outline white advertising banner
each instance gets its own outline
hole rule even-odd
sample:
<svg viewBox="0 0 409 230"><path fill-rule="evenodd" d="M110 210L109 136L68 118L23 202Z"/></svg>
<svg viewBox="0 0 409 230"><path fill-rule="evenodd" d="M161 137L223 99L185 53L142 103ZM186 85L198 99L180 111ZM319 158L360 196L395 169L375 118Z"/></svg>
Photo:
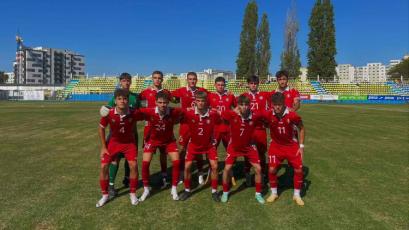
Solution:
<svg viewBox="0 0 409 230"><path fill-rule="evenodd" d="M23 100L44 100L44 91L23 91Z"/></svg>
<svg viewBox="0 0 409 230"><path fill-rule="evenodd" d="M329 101L334 100L338 100L338 95L310 95L310 99L313 100L325 100L323 101L327 100Z"/></svg>

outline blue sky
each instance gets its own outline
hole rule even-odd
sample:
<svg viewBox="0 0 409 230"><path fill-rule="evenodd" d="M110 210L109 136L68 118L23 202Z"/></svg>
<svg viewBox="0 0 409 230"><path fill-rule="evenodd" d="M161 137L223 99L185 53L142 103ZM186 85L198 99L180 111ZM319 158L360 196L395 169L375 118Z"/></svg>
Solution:
<svg viewBox="0 0 409 230"><path fill-rule="evenodd" d="M222 69L235 71L236 67L235 63L239 48L239 38L244 10L248 1L244 0L169 0L165 1L141 0L102 0L98 1L76 0L65 1L49 0L34 1L26 0L0 0L0 7L0 70L11 71L16 48L15 35L19 29L26 45L70 49L85 55L86 59L86 70L90 75L103 74L117 74L121 72L148 74L157 69L167 72L176 73L190 71L200 71L206 68ZM408 52L409 34L409 0L332 0L335 10L336 35L338 52L336 59L338 63L349 63L355 65L364 65L368 62L382 62L386 64L391 59L399 59ZM283 43L283 33L287 9L290 5L290 0L258 0L259 16L264 12L268 15L270 24L272 55L270 72L278 71ZM297 0L297 8L300 31L298 35L298 44L300 48L302 65L306 67L308 21L314 0Z"/></svg>

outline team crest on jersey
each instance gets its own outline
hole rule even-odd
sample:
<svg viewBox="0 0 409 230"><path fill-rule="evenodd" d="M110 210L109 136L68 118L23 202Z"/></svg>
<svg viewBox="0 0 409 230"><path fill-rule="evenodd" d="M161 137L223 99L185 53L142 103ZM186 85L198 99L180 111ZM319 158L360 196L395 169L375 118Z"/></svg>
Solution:
<svg viewBox="0 0 409 230"><path fill-rule="evenodd" d="M192 123L195 123L195 119L192 119Z"/></svg>
<svg viewBox="0 0 409 230"><path fill-rule="evenodd" d="M229 100L229 98L226 98L226 102L230 101Z"/></svg>
<svg viewBox="0 0 409 230"><path fill-rule="evenodd" d="M251 127L253 125L253 121L250 121L249 124Z"/></svg>
<svg viewBox="0 0 409 230"><path fill-rule="evenodd" d="M210 120L207 120L206 123L209 124L210 124Z"/></svg>
<svg viewBox="0 0 409 230"><path fill-rule="evenodd" d="M151 93L150 92L149 97L153 97L153 93Z"/></svg>
<svg viewBox="0 0 409 230"><path fill-rule="evenodd" d="M218 99L214 98L213 97L213 101L216 101Z"/></svg>
<svg viewBox="0 0 409 230"><path fill-rule="evenodd" d="M129 122L132 122L133 119L131 118L129 118Z"/></svg>
<svg viewBox="0 0 409 230"><path fill-rule="evenodd" d="M115 123L115 119L111 119L112 123Z"/></svg>
<svg viewBox="0 0 409 230"><path fill-rule="evenodd" d="M237 119L234 119L234 123L237 123Z"/></svg>
<svg viewBox="0 0 409 230"><path fill-rule="evenodd" d="M259 99L262 100L263 100L263 96L260 96Z"/></svg>
<svg viewBox="0 0 409 230"><path fill-rule="evenodd" d="M291 95L287 94L287 97L290 98L290 96Z"/></svg>
<svg viewBox="0 0 409 230"><path fill-rule="evenodd" d="M287 119L287 123L290 124L290 119Z"/></svg>

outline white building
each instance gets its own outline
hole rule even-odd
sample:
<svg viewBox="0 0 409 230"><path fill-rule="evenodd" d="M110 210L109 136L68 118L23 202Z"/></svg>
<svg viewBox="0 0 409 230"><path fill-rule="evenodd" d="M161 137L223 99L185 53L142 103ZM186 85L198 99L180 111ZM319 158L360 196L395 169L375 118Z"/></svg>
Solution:
<svg viewBox="0 0 409 230"><path fill-rule="evenodd" d="M32 84L55 85L59 85L67 83L72 77L79 76L85 76L85 63L84 56L67 50L38 47L34 48L26 47L21 45L20 49L16 53L16 60L13 64L17 84Z"/></svg>
<svg viewBox="0 0 409 230"><path fill-rule="evenodd" d="M369 63L367 64L368 70L368 81L371 82L386 82L386 66L381 63Z"/></svg>
<svg viewBox="0 0 409 230"><path fill-rule="evenodd" d="M305 67L300 67L300 71L301 73L300 77L301 81L305 82L306 80L307 82L307 77L308 69Z"/></svg>
<svg viewBox="0 0 409 230"><path fill-rule="evenodd" d="M357 82L368 82L369 80L368 71L368 67L366 66L362 66L360 67L356 67L354 71L354 81Z"/></svg>
<svg viewBox="0 0 409 230"><path fill-rule="evenodd" d="M350 64L339 64L341 65L337 65L336 70L339 82L342 83L349 83L354 82L355 68Z"/></svg>
<svg viewBox="0 0 409 230"><path fill-rule="evenodd" d="M4 83L9 84L13 84L15 79L15 77L13 76L15 76L13 72L8 72L4 74L8 75L8 78L6 82Z"/></svg>

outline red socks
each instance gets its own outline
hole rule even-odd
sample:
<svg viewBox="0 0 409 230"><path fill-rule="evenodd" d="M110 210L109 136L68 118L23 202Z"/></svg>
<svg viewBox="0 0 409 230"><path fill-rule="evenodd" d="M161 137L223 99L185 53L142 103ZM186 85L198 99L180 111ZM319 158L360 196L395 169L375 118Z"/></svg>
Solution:
<svg viewBox="0 0 409 230"><path fill-rule="evenodd" d="M190 189L191 185L191 180L190 179L186 179L185 177L184 181L184 185L185 189Z"/></svg>
<svg viewBox="0 0 409 230"><path fill-rule="evenodd" d="M142 179L144 187L148 187L149 185L149 178L150 174L149 170L150 162L146 161L143 161L142 164Z"/></svg>
<svg viewBox="0 0 409 230"><path fill-rule="evenodd" d="M177 186L179 178L179 173L180 161L178 160L174 160L176 161L172 161L172 186Z"/></svg>
<svg viewBox="0 0 409 230"><path fill-rule="evenodd" d="M302 188L303 178L303 173L302 171L297 173L294 169L294 178L293 176L294 189L300 189Z"/></svg>
<svg viewBox="0 0 409 230"><path fill-rule="evenodd" d="M211 183L211 188L217 190L218 182L218 180L216 179L213 180L212 178Z"/></svg>
<svg viewBox="0 0 409 230"><path fill-rule="evenodd" d="M262 189L262 183L257 183L256 181L255 185L256 191L257 193L261 193Z"/></svg>
<svg viewBox="0 0 409 230"><path fill-rule="evenodd" d="M229 192L229 188L230 190L229 185L228 183L223 183L223 192Z"/></svg>
<svg viewBox="0 0 409 230"><path fill-rule="evenodd" d="M136 192L138 179L136 178L131 178L129 179L130 185L130 193L134 193Z"/></svg>
<svg viewBox="0 0 409 230"><path fill-rule="evenodd" d="M102 194L104 195L108 195L108 189L109 181L108 179L106 180L100 180L99 183L100 181L100 186Z"/></svg>
<svg viewBox="0 0 409 230"><path fill-rule="evenodd" d="M277 188L277 175L272 173L269 173L268 175L269 177L270 187L273 188Z"/></svg>

